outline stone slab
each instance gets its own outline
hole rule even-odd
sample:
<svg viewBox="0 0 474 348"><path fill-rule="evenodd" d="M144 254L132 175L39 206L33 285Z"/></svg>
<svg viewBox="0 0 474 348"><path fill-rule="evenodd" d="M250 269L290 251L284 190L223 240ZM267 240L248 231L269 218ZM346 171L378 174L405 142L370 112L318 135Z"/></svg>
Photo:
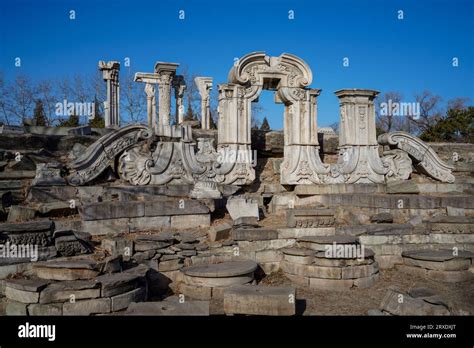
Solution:
<svg viewBox="0 0 474 348"><path fill-rule="evenodd" d="M5 286L8 287L15 289L26 291L35 292L39 292L47 286L49 282L43 280L31 279L10 279L5 282Z"/></svg>
<svg viewBox="0 0 474 348"><path fill-rule="evenodd" d="M41 292L39 303L64 302L72 299L77 300L97 298L100 297L101 292L100 288L100 284L92 280L90 281L78 280L76 281L64 281L51 284Z"/></svg>
<svg viewBox="0 0 474 348"><path fill-rule="evenodd" d="M100 314L109 313L111 310L111 298L99 298L97 299L81 300L73 303L69 302L63 303L63 315L83 315Z"/></svg>
<svg viewBox="0 0 474 348"><path fill-rule="evenodd" d="M224 290L224 312L227 314L233 314L285 316L295 315L295 288L287 286L258 286L245 285L228 288Z"/></svg>
<svg viewBox="0 0 474 348"><path fill-rule="evenodd" d="M174 301L149 302L135 303L131 303L124 315L157 316L209 316L209 301L188 301L181 303Z"/></svg>
<svg viewBox="0 0 474 348"><path fill-rule="evenodd" d="M127 308L133 302L140 302L145 301L146 297L146 287L139 287L141 288L131 290L131 291L127 292L111 297L111 311L113 312L123 310Z"/></svg>
<svg viewBox="0 0 474 348"><path fill-rule="evenodd" d="M214 278L221 277L231 277L243 275L254 272L258 266L256 262L248 260L249 261L235 261L225 262L214 264L210 264L193 266L183 269L184 274L193 277L210 277Z"/></svg>
<svg viewBox="0 0 474 348"><path fill-rule="evenodd" d="M62 307L62 303L55 303L53 304L32 304L28 305L28 315L33 316L60 316L63 314Z"/></svg>
<svg viewBox="0 0 474 348"><path fill-rule="evenodd" d="M455 259L471 259L474 257L474 253L463 251L458 251L457 255L455 255L453 250L413 250L409 251L406 251L401 254L405 258L410 258L419 260L430 261L436 261L441 262L450 260Z"/></svg>
<svg viewBox="0 0 474 348"><path fill-rule="evenodd" d="M120 272L122 273L117 273L102 275L96 278L95 281L101 284L101 297L109 297L113 296L130 291L140 286L145 280L142 276L135 274L131 272Z"/></svg>
<svg viewBox="0 0 474 348"><path fill-rule="evenodd" d="M248 241L269 240L278 239L278 233L275 229L267 228L247 228L243 229L237 229L232 232L232 236L233 240L240 241Z"/></svg>

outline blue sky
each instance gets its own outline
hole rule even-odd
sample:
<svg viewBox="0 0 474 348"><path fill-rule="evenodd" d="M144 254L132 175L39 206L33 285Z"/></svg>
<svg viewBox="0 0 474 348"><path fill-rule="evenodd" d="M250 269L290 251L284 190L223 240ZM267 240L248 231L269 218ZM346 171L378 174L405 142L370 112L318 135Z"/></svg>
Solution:
<svg viewBox="0 0 474 348"><path fill-rule="evenodd" d="M323 89L319 102L319 125L327 125L338 120L338 101L333 92L342 88L368 88L402 93L406 102L414 101L413 94L427 89L447 100L456 97L468 97L474 100L474 1L468 0L371 0L340 0L336 1L284 0L203 1L193 0L111 0L107 1L79 0L2 0L0 6L0 68L9 80L20 72L38 80L93 73L99 60L122 60L129 56L134 71L152 71L155 61L171 61L187 65L192 73L214 77L214 84L226 82L228 72L235 58L253 51L265 51L271 56L286 52L301 56L313 70L313 87ZM282 105L273 105L273 93L267 92L262 94L261 103L273 129L282 128ZM14 66L14 57L22 57L22 66L18 68ZM460 65L456 68L452 67L452 57L458 57ZM69 20L69 10L76 11L76 20ZM404 10L404 20L397 19L397 10ZM343 57L349 57L349 67L343 67ZM295 19L289 21L287 13L294 10ZM185 20L178 19L180 9L185 11Z"/></svg>

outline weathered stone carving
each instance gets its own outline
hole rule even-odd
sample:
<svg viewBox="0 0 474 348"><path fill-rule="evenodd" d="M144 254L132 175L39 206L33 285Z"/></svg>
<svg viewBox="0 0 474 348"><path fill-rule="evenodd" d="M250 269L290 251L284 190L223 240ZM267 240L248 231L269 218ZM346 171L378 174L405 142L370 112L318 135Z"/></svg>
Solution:
<svg viewBox="0 0 474 348"><path fill-rule="evenodd" d="M281 184L310 184L319 182L318 173L328 173L328 167L323 164L319 157L319 147L317 135L317 106L316 99L321 90L316 89L306 89L312 83L312 73L308 65L298 57L285 53L278 57L269 57L263 52L253 52L240 59L229 72L229 83L219 86L219 148L226 146L238 147L237 151L250 151L251 147L250 137L251 119L251 102L256 101L263 89L276 90L275 100L285 104L285 136L284 161L281 167ZM240 173L249 170L247 178L251 178L255 175L252 167L239 165L235 167L229 173L231 178L236 170ZM239 181L246 180L241 177Z"/></svg>
<svg viewBox="0 0 474 348"><path fill-rule="evenodd" d="M142 141L151 138L152 134L151 130L144 126L140 125L130 125L107 134L98 139L97 141L90 145L82 155L67 166L69 173L67 179L68 183L75 186L79 185L83 185L98 177L107 167L114 164L115 158L124 151L132 147Z"/></svg>
<svg viewBox="0 0 474 348"><path fill-rule="evenodd" d="M215 150L212 138L198 138L197 143L193 140L191 125L183 125L183 94L186 87L183 76L175 74L179 65L175 63L156 62L154 73L136 73L135 81L144 83L147 96L148 126L129 126L112 132L99 139L66 168L68 182L72 185L82 185L93 180L112 164L120 177L134 185L195 184L191 196L198 198L216 198L222 196L218 189L220 184L247 185L254 181L256 159L251 147L251 103L257 100L263 89L275 91L275 102L284 104L284 158L280 167L280 182L285 185L348 183L381 183L408 179L412 171L412 160L419 170L439 180L449 182L455 181L450 167L443 163L432 149L417 138L401 132L382 135L378 141L383 145L389 145L391 150L385 152L383 158L379 158L379 145L376 140L374 101L378 91L359 89L344 89L336 92L340 106L339 158L335 165L324 164L320 159L317 124L317 98L322 90L307 87L312 83L312 71L302 59L285 53L277 57L271 57L262 52L253 52L238 60L231 69L228 76L228 83L219 85L219 119L218 144ZM201 95L202 129L210 128L209 94L212 87L212 78L199 77L194 80ZM100 62L100 66L108 80L118 79L118 62ZM174 88L176 103L176 125L170 125L171 99L171 87ZM118 103L118 85L111 84L110 100ZM157 122L156 105L156 84L159 90L159 116ZM118 110L110 110L112 119ZM332 129L325 129L325 133L333 133Z"/></svg>
<svg viewBox="0 0 474 348"><path fill-rule="evenodd" d="M388 164L389 170L386 176L386 181L388 182L405 180L409 179L413 170L412 167L412 160L405 151L395 149L394 150L384 151L382 159L382 162Z"/></svg>
<svg viewBox="0 0 474 348"><path fill-rule="evenodd" d="M385 180L385 175L389 170L388 164L382 162L379 156L375 128L375 120L374 99L378 92L373 90L353 89L336 91L336 94L340 100L339 159L337 164L330 167L330 175L320 175L321 181L328 183L383 183Z"/></svg>
<svg viewBox="0 0 474 348"><path fill-rule="evenodd" d="M455 178L452 174L452 170L453 168L442 161L431 147L418 138L404 132L392 132L378 136L378 142L382 145L388 145L392 148L397 148L404 151L412 158L415 168L421 172L437 180L450 183L454 182Z"/></svg>
<svg viewBox="0 0 474 348"><path fill-rule="evenodd" d="M99 70L102 71L103 77L107 84L107 99L105 107L105 128L113 127L112 128L120 126L120 115L119 111L120 99L119 74L120 67L120 63L116 61L112 61L108 62L100 61L99 64Z"/></svg>

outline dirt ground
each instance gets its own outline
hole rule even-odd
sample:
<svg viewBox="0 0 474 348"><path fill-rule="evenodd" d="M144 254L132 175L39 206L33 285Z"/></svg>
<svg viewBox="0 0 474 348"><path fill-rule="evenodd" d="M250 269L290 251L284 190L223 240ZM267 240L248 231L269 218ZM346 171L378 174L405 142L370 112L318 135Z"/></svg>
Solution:
<svg viewBox="0 0 474 348"><path fill-rule="evenodd" d="M390 270L381 270L379 279L373 287L366 289L352 289L348 291L327 291L298 287L296 292L297 304L297 314L302 315L367 315L367 311L371 309L378 309L383 298L389 286L395 286L405 292L415 287L425 287L430 288L438 293L450 307L452 313L456 315L474 315L474 282L468 282L451 284L438 282L420 278L392 269ZM293 285L281 272L276 272L261 280L259 284L272 286L285 285ZM222 314L222 301L212 301L210 313Z"/></svg>

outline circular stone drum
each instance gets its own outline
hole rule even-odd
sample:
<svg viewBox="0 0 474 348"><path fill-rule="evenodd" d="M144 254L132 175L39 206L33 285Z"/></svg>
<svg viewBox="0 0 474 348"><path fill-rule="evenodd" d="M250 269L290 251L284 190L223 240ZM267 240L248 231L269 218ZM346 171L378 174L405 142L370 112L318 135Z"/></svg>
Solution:
<svg viewBox="0 0 474 348"><path fill-rule="evenodd" d="M244 261L229 261L213 264L205 264L192 266L182 269L184 285L180 288L184 294L196 298L209 298L221 293L220 289L236 285L241 285L249 283L254 280L254 272L258 266L256 262L249 260Z"/></svg>

